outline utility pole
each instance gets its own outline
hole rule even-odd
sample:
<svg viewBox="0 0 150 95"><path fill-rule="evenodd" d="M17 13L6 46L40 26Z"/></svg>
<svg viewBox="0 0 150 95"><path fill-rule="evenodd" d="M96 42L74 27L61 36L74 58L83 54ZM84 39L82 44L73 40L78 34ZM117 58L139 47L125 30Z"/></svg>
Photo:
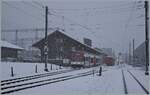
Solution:
<svg viewBox="0 0 150 95"><path fill-rule="evenodd" d="M128 55L126 54L128 54L126 50L125 59L125 64L129 63L128 62Z"/></svg>
<svg viewBox="0 0 150 95"><path fill-rule="evenodd" d="M31 50L32 58L32 62L34 61L33 58L34 60L33 56L34 58L33 53L33 47L31 45ZM31 39L31 43L33 44L33 39Z"/></svg>
<svg viewBox="0 0 150 95"><path fill-rule="evenodd" d="M65 33L65 25L64 16L62 16L63 24L63 30Z"/></svg>
<svg viewBox="0 0 150 95"><path fill-rule="evenodd" d="M35 29L35 41L38 41L38 29Z"/></svg>
<svg viewBox="0 0 150 95"><path fill-rule="evenodd" d="M146 49L145 47L146 55L146 68L145 75L149 75L149 69L148 71L149 61L149 21L148 10L149 12L148 7L149 9L148 1L146 0L145 3L145 43Z"/></svg>
<svg viewBox="0 0 150 95"><path fill-rule="evenodd" d="M135 45L134 40L133 38L133 57L132 62L133 60L133 66L135 62L135 56L134 49L135 51L135 47L134 43Z"/></svg>
<svg viewBox="0 0 150 95"><path fill-rule="evenodd" d="M18 30L14 31L16 32L15 36L16 34L16 40L15 38L16 42L16 46L18 43Z"/></svg>
<svg viewBox="0 0 150 95"><path fill-rule="evenodd" d="M45 67L44 71L47 71L48 72L47 64L48 54L48 43L47 34L48 20L48 7L46 5L45 10L46 8L45 15L45 42L44 51L45 63Z"/></svg>
<svg viewBox="0 0 150 95"><path fill-rule="evenodd" d="M122 60L120 60L121 54L121 52L119 52L118 55L118 65L120 65L120 61Z"/></svg>
<svg viewBox="0 0 150 95"><path fill-rule="evenodd" d="M129 64L131 64L131 41L129 44Z"/></svg>

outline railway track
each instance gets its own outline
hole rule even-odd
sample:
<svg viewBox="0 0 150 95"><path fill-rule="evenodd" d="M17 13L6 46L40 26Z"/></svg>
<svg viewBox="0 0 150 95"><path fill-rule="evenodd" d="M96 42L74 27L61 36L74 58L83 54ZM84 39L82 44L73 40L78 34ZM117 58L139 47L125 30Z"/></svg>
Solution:
<svg viewBox="0 0 150 95"><path fill-rule="evenodd" d="M7 86L1 88L1 94L6 94L18 91L27 89L36 87L46 85L53 83L59 82L67 80L74 79L80 77L87 76L93 74L93 70L89 71L83 73L79 73L74 75L67 75L59 77L51 78L43 80L39 80L32 82L24 83L15 85ZM97 73L96 71L95 73Z"/></svg>
<svg viewBox="0 0 150 95"><path fill-rule="evenodd" d="M122 71L122 76L124 88L124 93L127 94L128 94L126 83L126 82L123 70Z"/></svg>
<svg viewBox="0 0 150 95"><path fill-rule="evenodd" d="M20 82L31 80L45 77L50 76L51 76L55 75L69 72L74 71L74 69L70 69L72 70L66 70L57 72L53 72L41 74L29 76L21 77L12 79L4 80L1 81L1 86L7 85Z"/></svg>
<svg viewBox="0 0 150 95"><path fill-rule="evenodd" d="M135 82L136 80L136 82L141 88L145 93L145 94L149 94L149 92L142 84L129 70L126 71L130 74L128 75L131 75L134 80ZM124 88L124 92L125 94L129 94L131 93L127 90L130 90L129 87L127 89L127 82L128 82L125 77L124 72L122 69L122 76Z"/></svg>
<svg viewBox="0 0 150 95"><path fill-rule="evenodd" d="M140 82L128 69L128 71L130 74L140 86L146 94L149 94L149 92L142 84L141 82L140 84Z"/></svg>

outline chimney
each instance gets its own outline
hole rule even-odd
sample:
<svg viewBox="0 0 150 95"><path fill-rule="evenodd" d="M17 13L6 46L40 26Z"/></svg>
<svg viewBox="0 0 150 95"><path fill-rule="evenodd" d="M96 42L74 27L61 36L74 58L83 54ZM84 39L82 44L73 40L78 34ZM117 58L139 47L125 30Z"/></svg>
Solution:
<svg viewBox="0 0 150 95"><path fill-rule="evenodd" d="M92 40L87 38L82 39L84 40L84 44L90 47L92 46Z"/></svg>

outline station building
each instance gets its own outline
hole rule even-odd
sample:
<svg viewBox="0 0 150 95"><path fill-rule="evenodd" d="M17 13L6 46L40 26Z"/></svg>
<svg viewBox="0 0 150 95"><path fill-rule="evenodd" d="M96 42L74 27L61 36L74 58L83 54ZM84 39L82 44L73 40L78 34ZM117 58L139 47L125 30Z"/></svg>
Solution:
<svg viewBox="0 0 150 95"><path fill-rule="evenodd" d="M82 43L67 35L67 34L60 30L57 30L48 35L48 61L51 63L65 65L80 65L88 67L89 66L93 66L101 64L102 57L102 53L95 49L90 46L87 45ZM39 49L41 53L41 60L43 63L44 59L44 50L45 40L44 38L33 44L33 47L35 47Z"/></svg>

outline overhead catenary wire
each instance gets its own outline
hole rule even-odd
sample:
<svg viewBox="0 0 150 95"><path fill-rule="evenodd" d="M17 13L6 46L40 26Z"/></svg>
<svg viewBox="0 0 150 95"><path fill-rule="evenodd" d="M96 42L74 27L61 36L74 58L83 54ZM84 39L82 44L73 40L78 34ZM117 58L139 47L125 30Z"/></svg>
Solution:
<svg viewBox="0 0 150 95"><path fill-rule="evenodd" d="M32 6L33 8L41 10L41 11L42 13L43 12L42 8L35 6L37 5L32 4L32 2L22 1L20 1L26 5ZM45 16L43 13L40 14L43 14L42 16Z"/></svg>
<svg viewBox="0 0 150 95"><path fill-rule="evenodd" d="M52 15L63 18L64 19L67 21L68 21L75 24L76 25L77 25L89 31L93 31L91 29L84 25L82 25L76 22L65 17L57 14L53 14L49 12L49 15ZM36 1L33 1L34 3L35 4L42 7L43 8L45 8L44 5L43 5L40 3ZM94 9L100 9L98 8L91 8ZM106 8L110 8L112 7L108 7ZM33 6L33 5L29 4L32 6ZM121 6L122 6L122 5L121 4ZM35 7L36 6L34 6L34 7ZM87 10L87 9L86 8L86 10ZM53 12L54 12L54 11L53 10ZM56 12L55 11L55 13L56 13Z"/></svg>
<svg viewBox="0 0 150 95"><path fill-rule="evenodd" d="M45 9L45 6L37 1L32 1L33 3L43 9ZM56 12L49 8L49 10L50 10L55 13L56 13ZM50 15L50 12L49 13Z"/></svg>
<svg viewBox="0 0 150 95"><path fill-rule="evenodd" d="M60 11L88 11L93 10L91 11L96 10L110 9L117 8L118 9L122 7L126 7L124 8L129 7L126 5L132 4L130 1L130 3L117 5L115 6L108 6L100 8L101 7L97 8L96 7L94 8L87 8L73 9L63 9L53 8L49 8L51 9L57 11L55 10ZM39 5L40 5L40 4L39 3Z"/></svg>
<svg viewBox="0 0 150 95"><path fill-rule="evenodd" d="M132 21L132 16L134 12L136 5L136 1L135 1L132 6L131 10L129 14L129 17L128 17L124 27L125 28L124 31L126 33L128 28L128 24L129 26L131 19ZM125 40L123 40L122 39L123 43L124 43ZM125 37L126 36L122 35L123 36L122 38L123 39L124 36ZM123 49L124 49L124 48L123 47Z"/></svg>
<svg viewBox="0 0 150 95"><path fill-rule="evenodd" d="M43 6L41 7L44 8L46 7L40 3L36 1L31 1L34 3L39 6Z"/></svg>
<svg viewBox="0 0 150 95"><path fill-rule="evenodd" d="M77 25L89 31L90 30L91 32L91 29L84 25L82 25L72 20L68 19L68 18L61 15L56 14L58 12L52 11L56 13L55 14L53 13L49 12L49 15L51 15L55 16L60 17L65 20L75 24L76 25ZM32 3L36 4L37 6L41 6L39 7L36 7L32 4L30 4L31 6L39 9L41 8L40 7L45 8L46 7L42 4L36 1L32 1ZM91 8L94 9L102 9L100 8ZM117 5L119 6L123 6L123 4L119 4L121 5ZM111 8L113 6L109 7L104 7L107 8ZM126 5L130 4L131 3L127 3ZM91 9L90 7L89 9ZM115 13L117 13L116 11ZM124 3L124 5L125 5L125 4ZM51 9L50 8L50 10L51 10ZM86 8L86 10L87 10L87 9ZM119 13L119 12L118 11L118 13Z"/></svg>
<svg viewBox="0 0 150 95"><path fill-rule="evenodd" d="M101 15L103 15L107 13L106 10L109 9L112 11L107 12L112 14L113 13L114 14L118 14L126 12L128 12L128 8L131 8L133 6L124 6L120 5L120 7L112 6L110 8L110 6L102 8L89 8L91 9L85 8L84 10L84 8L77 11L82 11L80 12L85 13L85 11L88 11L90 14L96 11L96 14L101 13ZM61 12L60 13L64 12L65 8L64 10L62 9L63 10L60 9L62 11L59 11L59 9L58 10L53 8L49 8L52 9L50 10L56 13ZM67 9L71 12L78 12L73 10L76 10L74 9ZM118 12L113 12L112 10L116 11ZM133 3L128 3L128 5L131 4ZM125 12L124 10L125 8ZM65 13L67 13L66 11ZM102 12L103 12L103 13L102 14Z"/></svg>
<svg viewBox="0 0 150 95"><path fill-rule="evenodd" d="M140 11L140 14L137 14L136 17L133 18L137 21L138 19L138 21L141 20L143 21L144 17L145 17L144 12L144 1L141 0L137 1L135 5L135 9L133 10L137 10L133 12ZM140 23L135 25L133 26L144 26L144 24L142 23ZM138 5L139 4L141 5ZM133 13L132 12L132 14L133 14Z"/></svg>
<svg viewBox="0 0 150 95"><path fill-rule="evenodd" d="M63 16L56 14L58 12L55 12L55 14L53 13L48 13L51 15L63 18L64 20L65 18L65 20L73 23L77 25L82 27L83 28L87 30L90 30L91 32L91 29L84 25L82 25L76 22L65 17L64 19L63 17ZM40 7L41 5L43 9L43 4L42 6L39 2L38 4ZM113 12L116 13L117 13L117 12ZM110 6L109 8L111 8ZM51 9L53 10L55 9ZM37 2L36 1L36 3L37 3ZM128 4L129 4L129 3L128 2ZM122 6L122 5L121 4L121 6ZM93 7L93 9L94 9L94 8ZM54 12L55 11L53 11L53 12ZM118 12L118 13L119 13L120 12Z"/></svg>
<svg viewBox="0 0 150 95"><path fill-rule="evenodd" d="M30 3L26 1L22 1L22 3L24 3L25 5L28 5L31 6L37 9L38 8L39 10L41 10L41 13L40 12L41 16L44 16L42 18L45 17L45 15L43 11L45 11L45 10L43 10L43 8L46 8L42 5L42 8L40 7L39 6L37 7L37 6L33 5L37 3L34 3L35 1L32 1L32 3ZM49 22L51 22L51 20L48 20ZM32 4L33 2L34 4Z"/></svg>
<svg viewBox="0 0 150 95"><path fill-rule="evenodd" d="M76 25L78 25L84 28L84 29L89 30L89 28L87 26L84 25L81 25L81 24L77 23L65 17L65 18L62 15L61 18L66 19L68 21L72 22L72 23L75 23ZM45 8L44 5L41 4L42 4L36 1L33 1L35 4L37 4L38 6L41 6L42 8ZM49 12L50 15L54 15L54 16L57 16ZM96 8L93 8L93 9L96 9ZM111 7L109 7L110 9ZM33 5L32 5L33 6ZM54 12L54 11L53 11ZM55 12L56 13L56 12ZM58 15L57 15L58 16Z"/></svg>
<svg viewBox="0 0 150 95"><path fill-rule="evenodd" d="M86 26L78 23L72 20L70 20L70 19L60 15L56 15L54 16L62 17L67 21L68 21L74 24L75 25L79 26L85 29L90 32L96 37L97 36L93 30Z"/></svg>
<svg viewBox="0 0 150 95"><path fill-rule="evenodd" d="M127 5L132 4L131 2L126 4L126 6L122 6L125 5L125 4L121 4L117 6L108 6L103 8L83 8L83 9L77 9L77 10L82 10L84 14L86 10L87 11L88 10L88 12L92 13L91 12L94 12L95 9L103 10L106 11L106 9L110 8L111 9L115 7L120 10L120 12L111 12L111 13L120 13L120 12L123 12L123 10L120 10L121 9L121 7L126 7L122 9L126 9L131 7L128 6ZM56 12L58 10L53 8L49 8L50 11L54 13L58 13L58 12ZM42 4L36 1L33 1L35 2L38 3L38 6L40 6L41 7L44 8L44 5L41 4ZM71 12L74 12L74 10L76 10L76 9L66 9L66 10L70 10ZM65 9L60 9L60 10L65 10ZM118 6L121 6L118 8ZM90 9L91 11L89 11ZM116 9L115 10L116 11ZM127 11L129 11L127 10ZM58 9L59 10L59 9ZM103 14L104 14L104 13Z"/></svg>
<svg viewBox="0 0 150 95"><path fill-rule="evenodd" d="M28 12L24 11L24 10L13 5L8 3L9 2L3 1L5 2L1 2L9 6L10 7L11 7L27 15L32 17L33 18L37 21L37 20L42 22L43 19L42 19L40 17L33 15ZM42 20L38 20L40 19Z"/></svg>
<svg viewBox="0 0 150 95"><path fill-rule="evenodd" d="M119 14L127 12L129 12L128 8L129 9L130 9L130 5L128 6L123 6L123 3L122 6L120 4L120 9L118 8L117 10L113 10L117 8L117 5L116 8L110 8L113 6L109 7L110 6L103 8L92 8L82 9L79 11L83 11L85 13L86 10L88 10L89 14L94 13L92 12L99 11L97 12L102 14L99 15L108 13L115 14ZM92 35L96 35L96 32L92 30L93 29L88 27L88 26L81 24L80 23L69 18L63 15L56 11L59 11L54 9L49 8L50 12L49 10L49 15L62 18L63 19L64 29L65 27L65 23L64 25L65 21L66 21L70 23L76 25L74 26L79 26L91 32L92 33L94 34ZM35 9L39 9L39 10L43 11L43 7L45 10L45 6L37 1L32 1L32 2L31 4L27 2L26 4L27 4L35 8ZM29 30L23 29L19 29L21 30L18 32L23 31L36 31L39 29L33 29ZM107 12L105 12L106 9L111 9ZM74 10L70 10L68 11L74 12ZM130 23L130 20L128 20L127 23L129 23ZM31 16L35 18L34 19L38 17ZM101 12L101 11L105 11L102 13ZM18 29L14 29L16 30L12 30L15 31ZM127 28L128 28L128 24L127 24ZM11 31L10 29L9 31ZM41 31L43 31L42 29ZM127 31L126 29L125 31ZM112 10L114 11L111 11ZM38 19L39 21L39 18Z"/></svg>
<svg viewBox="0 0 150 95"><path fill-rule="evenodd" d="M51 15L63 18L63 20L65 20L74 24L75 25L79 26L89 31L90 32L92 32L95 37L97 36L93 30L86 26L78 23L72 20L71 20L68 18L62 15L54 14L48 12L49 15ZM64 22L62 23L64 24ZM66 26L64 26L64 27L65 27Z"/></svg>
<svg viewBox="0 0 150 95"><path fill-rule="evenodd" d="M128 17L126 24L125 25L125 32L126 32L129 24L132 18L136 5L136 0L133 4L133 6L129 15L129 19Z"/></svg>
<svg viewBox="0 0 150 95"><path fill-rule="evenodd" d="M25 28L27 29L3 29L2 32L16 32L16 30L19 32L24 32L37 31L45 31L45 28L27 28L29 29ZM49 27L48 30L53 30L57 29L57 27L53 28Z"/></svg>
<svg viewBox="0 0 150 95"><path fill-rule="evenodd" d="M105 8L113 8L114 6L108 6L103 8L85 8L85 9L80 9L80 10L88 10L88 9L105 9ZM32 1L35 4L42 7L42 8L45 8L44 5L38 2L38 1ZM129 5L130 3L127 3L127 4L120 4L120 5L117 5L117 7L120 6L122 7L122 6ZM35 7L33 4L30 4L31 6ZM27 1L26 3L28 3ZM71 10L71 9L68 9ZM25 1L24 1L25 2ZM115 7L116 7L116 6ZM73 10L74 10L74 9ZM54 12L54 11L53 12Z"/></svg>
<svg viewBox="0 0 150 95"><path fill-rule="evenodd" d="M125 24L125 32L127 32L127 29L128 29L130 22L133 21L133 19L137 19L137 18L143 18L143 14L141 14L140 16L137 17L133 17L133 14L135 14L135 12L137 12L139 10L143 8L143 5L140 5L140 9L138 8L139 6L136 5L139 3L137 1L134 1L134 3L128 18L126 24ZM139 27L139 26L145 26L143 24L138 24L138 25L136 25L134 24L134 26L136 26L137 27L138 26ZM133 25L132 28L133 28ZM136 21L138 21L136 20ZM141 6L142 6L142 7ZM136 28L137 29L137 28ZM141 29L141 28L140 29ZM136 31L137 31L137 30Z"/></svg>

